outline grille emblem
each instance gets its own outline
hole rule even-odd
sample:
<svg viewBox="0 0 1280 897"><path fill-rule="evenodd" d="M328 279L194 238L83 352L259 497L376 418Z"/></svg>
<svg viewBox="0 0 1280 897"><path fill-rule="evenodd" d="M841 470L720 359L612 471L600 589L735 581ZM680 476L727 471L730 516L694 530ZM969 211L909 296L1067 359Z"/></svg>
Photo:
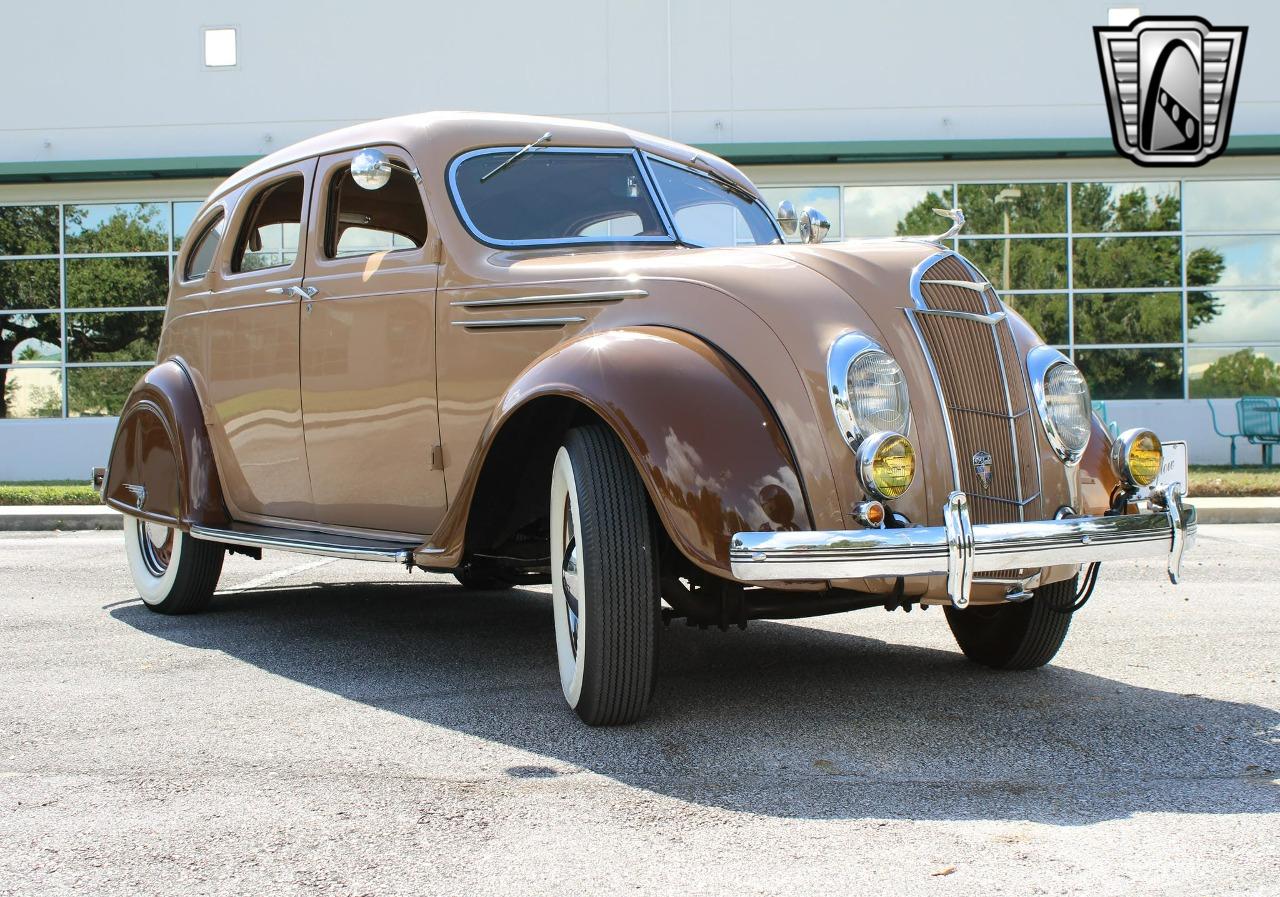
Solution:
<svg viewBox="0 0 1280 897"><path fill-rule="evenodd" d="M972 455L971 461L974 471L978 478L984 491L989 491L992 480L992 457L990 453L984 450L980 450Z"/></svg>

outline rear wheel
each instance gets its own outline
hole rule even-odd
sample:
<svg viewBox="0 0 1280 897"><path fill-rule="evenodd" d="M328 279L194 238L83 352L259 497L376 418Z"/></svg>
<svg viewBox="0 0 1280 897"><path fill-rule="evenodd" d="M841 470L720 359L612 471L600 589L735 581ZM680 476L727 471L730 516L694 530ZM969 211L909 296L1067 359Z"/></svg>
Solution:
<svg viewBox="0 0 1280 897"><path fill-rule="evenodd" d="M995 669L1022 670L1043 666L1052 660L1065 640L1071 620L1070 608L1076 597L1076 578L1041 586L1034 591L1033 597L1021 603L994 606L972 605L962 610L949 606L945 608L946 619L963 653L973 661Z"/></svg>
<svg viewBox="0 0 1280 897"><path fill-rule="evenodd" d="M125 517L124 532L128 562L138 593L148 608L160 613L173 614L193 613L204 609L211 599L220 574L225 553L222 546L212 542L197 540L175 528L137 518Z"/></svg>
<svg viewBox="0 0 1280 897"><path fill-rule="evenodd" d="M570 430L554 461L550 500L550 541L554 619L558 664L564 698L584 722L593 725L615 725L637 721L646 711L656 680L658 624L660 619L659 586L654 533L645 489L628 455L611 431L595 424Z"/></svg>

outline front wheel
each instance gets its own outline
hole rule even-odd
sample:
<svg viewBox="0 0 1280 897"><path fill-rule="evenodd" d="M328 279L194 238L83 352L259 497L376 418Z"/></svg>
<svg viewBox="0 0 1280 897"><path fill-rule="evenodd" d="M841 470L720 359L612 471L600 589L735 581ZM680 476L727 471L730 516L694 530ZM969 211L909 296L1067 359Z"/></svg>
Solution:
<svg viewBox="0 0 1280 897"><path fill-rule="evenodd" d="M659 585L654 528L644 487L625 449L609 429L595 424L570 430L554 461L550 500L550 547L555 635L562 690L568 703L583 721L591 725L615 725L637 721L646 711L656 680L658 627L660 616Z"/></svg>
<svg viewBox="0 0 1280 897"><path fill-rule="evenodd" d="M963 653L971 660L995 669L1024 670L1043 666L1051 661L1065 640L1071 620L1070 608L1076 597L1076 579L1072 578L1035 589L1032 598L1020 603L994 606L972 605L964 609L945 606L946 619Z"/></svg>
<svg viewBox="0 0 1280 897"><path fill-rule="evenodd" d="M124 531L128 563L140 597L149 609L164 614L186 614L203 610L210 602L220 574L225 553L224 548L216 543L195 539L177 529L137 518L125 517Z"/></svg>

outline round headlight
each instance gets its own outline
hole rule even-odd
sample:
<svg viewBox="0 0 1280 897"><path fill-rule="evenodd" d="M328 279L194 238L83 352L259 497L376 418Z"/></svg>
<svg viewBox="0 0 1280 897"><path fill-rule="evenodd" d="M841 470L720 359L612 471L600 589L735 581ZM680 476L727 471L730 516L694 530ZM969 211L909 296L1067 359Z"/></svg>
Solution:
<svg viewBox="0 0 1280 897"><path fill-rule="evenodd" d="M881 432L872 435L863 442L858 451L858 466L859 478L865 491L881 499L888 500L896 499L908 489L914 479L915 459L913 446L908 438L897 433Z"/></svg>
<svg viewBox="0 0 1280 897"><path fill-rule="evenodd" d="M1088 444L1092 428L1092 410L1088 386L1082 373L1059 352L1041 345L1028 354L1027 360L1032 386L1046 435L1055 452L1068 464L1075 464L1080 460Z"/></svg>
<svg viewBox="0 0 1280 897"><path fill-rule="evenodd" d="M1112 443L1111 464L1117 475L1129 485L1144 487L1154 482L1160 472L1162 459L1162 446L1160 441L1151 430L1136 428L1124 432Z"/></svg>
<svg viewBox="0 0 1280 897"><path fill-rule="evenodd" d="M828 377L833 411L846 441L856 449L862 441L875 433L885 432L907 434L910 422L910 408L905 375L896 360L872 340L860 333L851 332L843 335L834 343L828 357Z"/></svg>

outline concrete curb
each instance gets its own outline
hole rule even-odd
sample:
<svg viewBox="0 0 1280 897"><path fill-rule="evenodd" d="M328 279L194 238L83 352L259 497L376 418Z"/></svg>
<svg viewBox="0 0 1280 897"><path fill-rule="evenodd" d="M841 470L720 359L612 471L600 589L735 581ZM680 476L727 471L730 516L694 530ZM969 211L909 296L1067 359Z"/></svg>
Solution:
<svg viewBox="0 0 1280 897"><path fill-rule="evenodd" d="M33 531L119 530L123 528L123 514L104 506L66 506L45 505L41 506L0 506L0 532ZM1260 497L1256 498L1191 498L1190 503L1196 505L1199 523L1207 524L1237 524L1280 523L1280 498Z"/></svg>
<svg viewBox="0 0 1280 897"><path fill-rule="evenodd" d="M31 531L116 530L123 529L123 514L104 506L78 506L32 505L28 506L10 506L0 507L0 532Z"/></svg>

